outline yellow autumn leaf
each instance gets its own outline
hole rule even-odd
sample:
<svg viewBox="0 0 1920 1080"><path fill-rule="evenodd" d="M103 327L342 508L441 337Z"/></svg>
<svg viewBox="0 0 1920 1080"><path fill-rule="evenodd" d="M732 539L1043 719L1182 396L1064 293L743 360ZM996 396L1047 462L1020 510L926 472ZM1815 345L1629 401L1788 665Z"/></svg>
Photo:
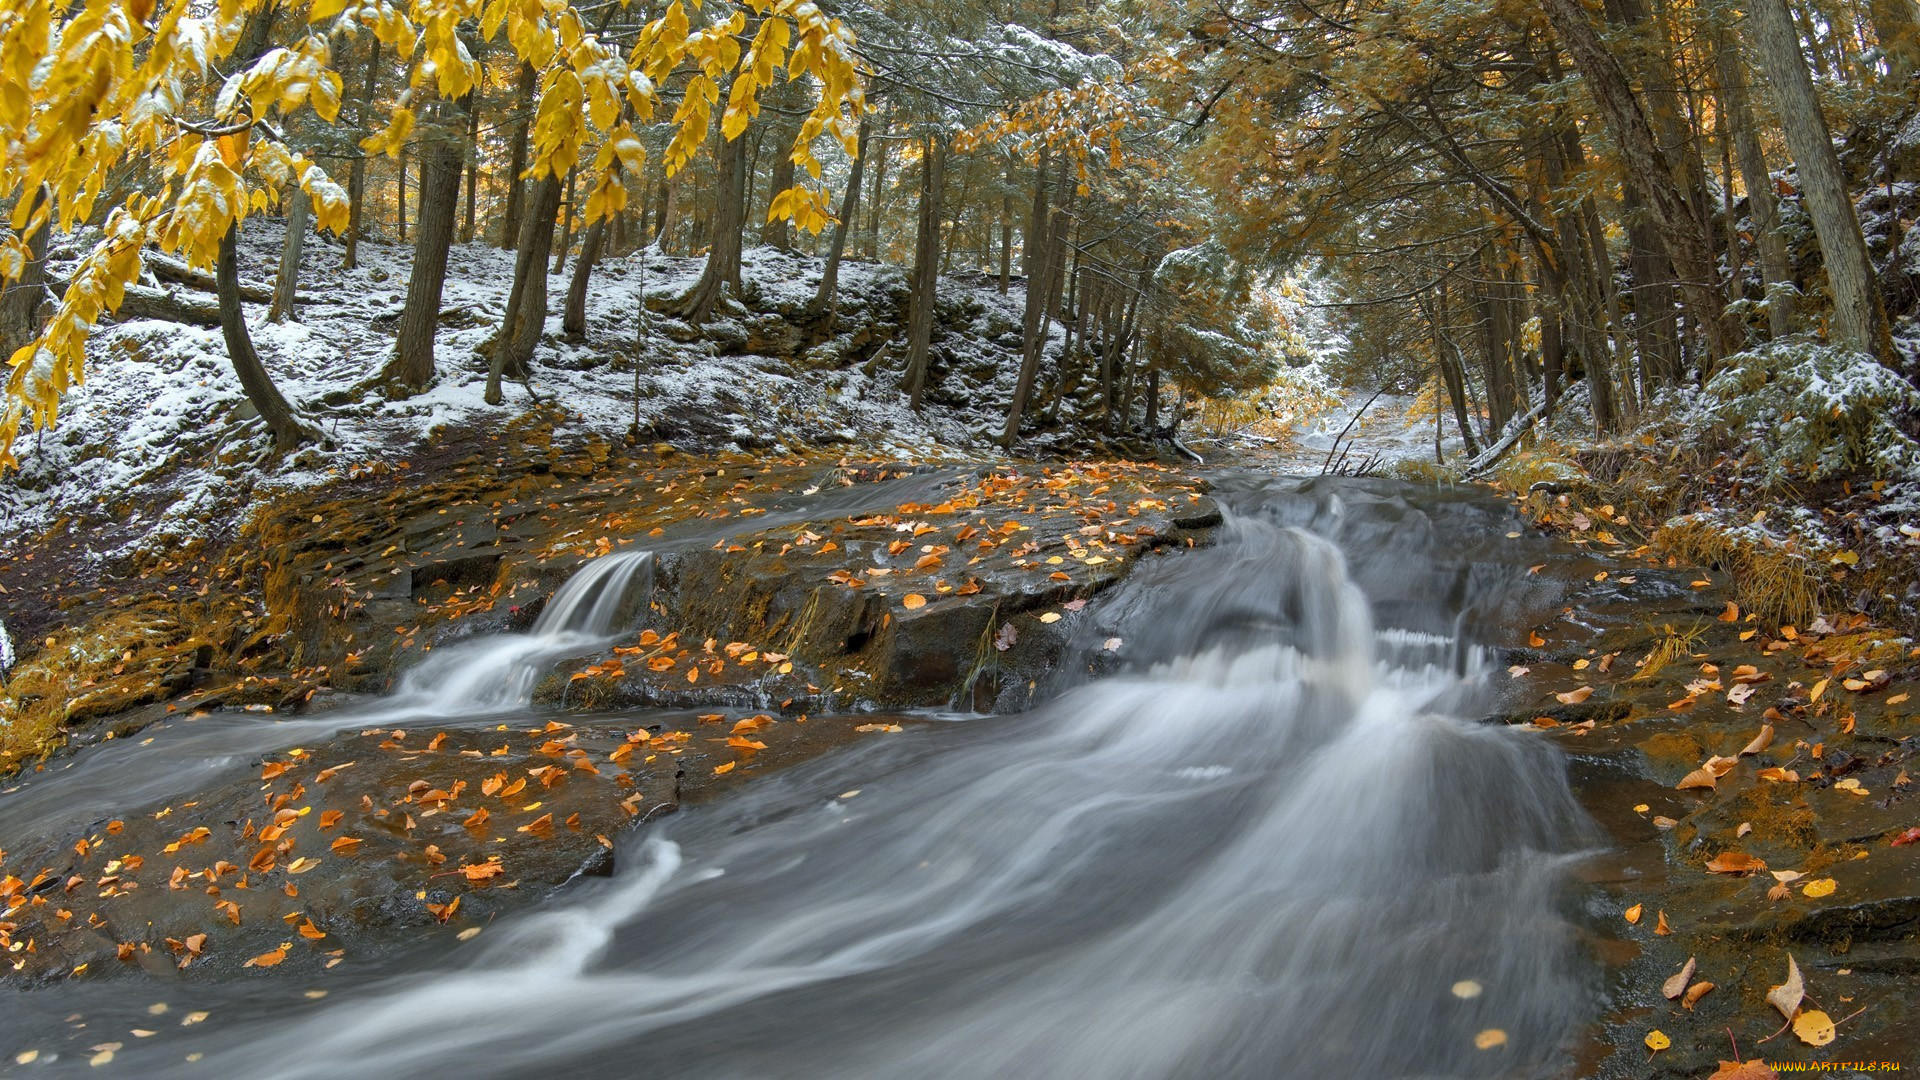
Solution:
<svg viewBox="0 0 1920 1080"><path fill-rule="evenodd" d="M1793 1023L1793 1029L1796 1036L1809 1045L1824 1046L1833 1042L1837 1036L1836 1026L1828 1014L1820 1010L1809 1010L1798 1014Z"/></svg>

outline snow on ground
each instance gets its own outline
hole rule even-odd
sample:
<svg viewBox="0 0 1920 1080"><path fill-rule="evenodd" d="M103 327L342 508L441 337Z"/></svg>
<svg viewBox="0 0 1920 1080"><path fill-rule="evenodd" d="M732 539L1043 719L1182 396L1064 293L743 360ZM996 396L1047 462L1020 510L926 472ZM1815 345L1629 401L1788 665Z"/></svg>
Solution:
<svg viewBox="0 0 1920 1080"><path fill-rule="evenodd" d="M724 312L701 333L651 313L645 343L638 342L637 295L678 296L697 278L704 260L649 254L604 262L593 275L585 342L563 341L560 316L569 277L548 278L550 319L528 386L508 382L504 407L485 405L486 360L477 353L499 325L511 280L513 253L474 243L453 249L436 346L437 382L418 397L393 401L366 386L388 360L405 293L410 247L363 242L359 269L340 270L337 242L309 239L297 320L274 326L260 305L247 308L254 341L282 391L329 442L271 462L263 426L245 401L217 330L143 319L102 327L89 344L87 384L70 390L55 428L22 433L14 448L22 468L0 483L0 522L9 546L27 543L54 527L98 530L93 547L103 558L138 545L149 550L231 527L259 495L320 481L374 461L395 462L436 444L449 429L497 428L539 404L557 405L569 414L556 439L622 438L635 418L634 349L641 350L638 411L649 438L779 451L826 442L846 443L849 451L913 459L987 455L1016 375L1021 303L978 276L954 275L943 281L935 354L940 381L925 412L910 411L899 391L902 347L870 374L861 369L875 324L902 321L906 287L899 267L856 261L842 263L838 336L790 358L794 339L780 313L796 314L816 290L820 260L761 248L747 252L745 277L758 295L750 307ZM243 238L243 281L270 282L283 235L277 221L254 221Z"/></svg>

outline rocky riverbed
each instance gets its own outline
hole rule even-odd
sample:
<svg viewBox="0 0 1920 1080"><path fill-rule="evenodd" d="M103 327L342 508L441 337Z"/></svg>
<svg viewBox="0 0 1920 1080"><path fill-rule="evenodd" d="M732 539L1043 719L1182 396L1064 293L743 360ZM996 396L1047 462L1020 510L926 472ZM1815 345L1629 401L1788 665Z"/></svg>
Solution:
<svg viewBox="0 0 1920 1080"><path fill-rule="evenodd" d="M1211 543L1220 517L1202 477L1150 465L1027 466L689 459L665 447L553 446L537 430L509 432L428 485L391 466L283 502L220 542L88 582L42 609L10 691L23 701L68 686L63 746L11 744L27 767L0 791L0 975L22 984L101 978L187 980L295 973L303 980L404 949L442 950L485 933L497 917L616 867L622 837L643 823L836 749L965 713L1017 712L1051 695L1053 680L1128 668L1133 645L1096 600L1141 568ZM1793 627L1740 610L1717 571L1676 564L1606 533L1607 510L1567 504L1555 542L1514 529L1507 569L1535 582L1524 604L1462 614L1470 634L1501 649L1501 708L1488 722L1523 728L1563 749L1575 792L1607 842L1577 865L1582 927L1601 1003L1572 1075L1706 1077L1727 1061L1902 1061L1914 1052L1907 1007L1920 991L1920 824L1912 794L1914 644L1857 616L1831 615ZM537 654L529 707L418 708L397 723L356 722L379 695L407 689L408 673L540 624L558 590L586 569L622 564L617 635ZM1304 526L1336 529L1346 513L1388 530L1422 527L1401 485L1346 482ZM10 596L59 593L59 549L49 545L41 563L0 570ZM1769 999L1798 972L1803 1033ZM1388 590L1370 598L1381 617L1433 601ZM1393 579L1364 547L1347 552L1361 579ZM1483 551L1456 589L1501 560ZM859 784L818 797L859 799Z"/></svg>
<svg viewBox="0 0 1920 1080"><path fill-rule="evenodd" d="M136 968L169 978L277 966L321 970L413 934L462 933L579 875L610 872L617 832L682 804L855 740L901 731L901 708L1016 711L1065 663L1115 663L1125 646L1081 616L1088 599L1122 581L1141 560L1204 543L1220 517L1199 479L1153 466L903 466L795 459L773 463L686 459L664 446L618 455L600 443L557 454L535 437L508 446L530 469L477 458L450 470L458 479L414 486L398 468L280 501L231 543L109 580L33 630L45 640L14 677L21 700L74 677L73 657L119 657L106 669L86 668L59 731L73 746L49 749L1 796L24 822L40 776L86 765L94 743L126 753L176 727L225 725L251 736L284 724L287 738L134 813L68 814L62 829L16 831L0 840L0 942L15 978L62 979ZM431 658L492 634L526 632L572 574L644 552L649 564L620 597L622 633L541 662L535 697L552 718L458 716L433 729L330 724ZM129 613L140 613L134 642L121 647ZM16 576L12 592L53 586ZM645 725L621 714L646 708Z"/></svg>

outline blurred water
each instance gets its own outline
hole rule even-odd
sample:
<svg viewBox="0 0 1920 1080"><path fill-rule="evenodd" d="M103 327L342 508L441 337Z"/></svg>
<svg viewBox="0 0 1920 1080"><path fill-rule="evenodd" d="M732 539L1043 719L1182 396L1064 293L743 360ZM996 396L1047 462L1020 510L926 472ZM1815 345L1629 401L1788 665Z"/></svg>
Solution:
<svg viewBox="0 0 1920 1080"><path fill-rule="evenodd" d="M1479 639L1543 597L1503 535L1511 521L1490 501L1378 482L1228 479L1219 495L1230 511L1216 546L1152 562L1083 614L1085 643L1049 705L1012 718L953 717L776 774L625 840L615 878L578 884L466 945L352 966L317 1003L260 980L168 988L176 1008L209 1008L212 1020L129 1043L114 1067L151 1077L669 1076L684 1077L1414 1078L1536 1076L1559 1070L1595 991L1562 906L1566 866L1592 839L1553 749L1528 733L1478 723L1493 699ZM84 1011L97 1031L127 1022L156 991L124 979L8 999L45 1035L59 1012ZM606 599L583 585L547 629L567 633ZM416 674L402 700L473 674L453 666ZM91 1073L74 1053L43 1065ZM498 668L483 642L468 658Z"/></svg>

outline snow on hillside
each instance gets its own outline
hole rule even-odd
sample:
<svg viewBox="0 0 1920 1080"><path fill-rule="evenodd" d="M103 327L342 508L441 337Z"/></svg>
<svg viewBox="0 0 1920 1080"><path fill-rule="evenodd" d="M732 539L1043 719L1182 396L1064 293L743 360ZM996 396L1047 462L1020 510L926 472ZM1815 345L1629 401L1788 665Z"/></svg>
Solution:
<svg viewBox="0 0 1920 1080"><path fill-rule="evenodd" d="M410 247L363 242L360 269L341 271L337 243L309 240L297 320L274 326L261 306L248 305L254 342L283 392L329 441L277 463L228 363L219 330L143 319L102 327L89 344L87 382L69 392L53 430L22 433L14 448L22 468L0 483L0 522L10 545L30 541L55 525L99 530L94 551L111 552L110 536L151 548L232 525L256 495L319 481L367 461L399 461L464 428L496 429L540 404L556 405L568 414L555 439L624 438L634 420L638 295L677 296L699 275L703 260L650 254L603 262L592 277L585 342L563 341L560 312L573 262L549 280L549 322L528 386L508 382L504 407L483 403L487 361L477 353L501 321L514 254L475 243L453 249L437 341L438 381L417 398L390 400L368 385L388 359L405 293ZM745 256L753 309L723 314L700 332L650 313L637 386L643 436L713 450L735 448L780 453L806 445L845 444L848 452L914 459L992 455L984 433L998 431L1018 367L1020 298L1002 296L986 281L955 274L942 282L935 371L948 373L921 414L908 409L899 390L903 343L869 374L862 362L904 319L906 287L898 266L843 262L837 336L801 353L781 312L797 313L818 286L820 260L758 248ZM270 282L282 237L278 222L255 221L245 234L242 280Z"/></svg>

